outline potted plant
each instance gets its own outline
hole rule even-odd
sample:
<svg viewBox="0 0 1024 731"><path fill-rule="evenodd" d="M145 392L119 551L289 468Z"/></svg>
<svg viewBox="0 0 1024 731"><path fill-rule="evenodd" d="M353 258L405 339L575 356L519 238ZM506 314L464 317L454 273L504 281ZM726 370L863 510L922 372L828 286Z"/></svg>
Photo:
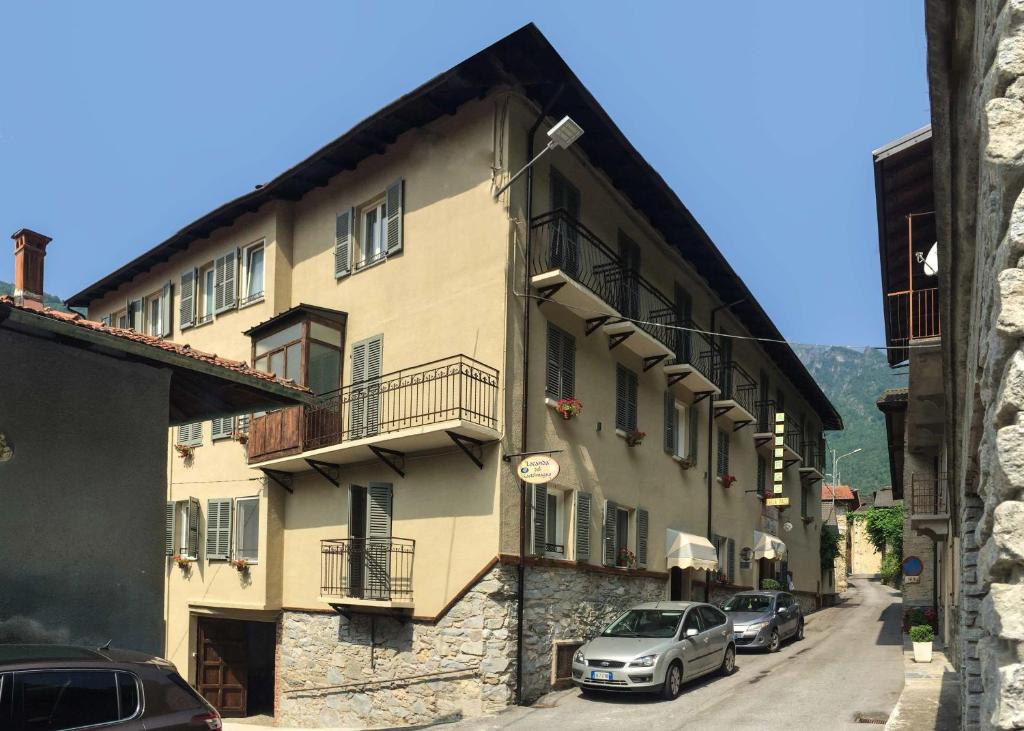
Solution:
<svg viewBox="0 0 1024 731"><path fill-rule="evenodd" d="M766 591L781 590L781 584L777 580L769 578L761 580L761 589Z"/></svg>
<svg viewBox="0 0 1024 731"><path fill-rule="evenodd" d="M628 446L633 447L639 446L642 442L647 433L635 429L632 431L627 433L626 437L626 442Z"/></svg>
<svg viewBox="0 0 1024 731"><path fill-rule="evenodd" d="M675 459L679 465L681 469L686 470L690 469L695 465L694 460L689 457L675 457Z"/></svg>
<svg viewBox="0 0 1024 731"><path fill-rule="evenodd" d="M192 559L182 555L178 554L172 557L172 559L178 567L184 571L188 571L191 567Z"/></svg>
<svg viewBox="0 0 1024 731"><path fill-rule="evenodd" d="M719 584L725 585L729 585L729 579L727 575L721 572L719 572L717 576L717 580Z"/></svg>
<svg viewBox="0 0 1024 731"><path fill-rule="evenodd" d="M193 458L195 449L193 446L184 444L176 443L178 444L174 444L174 448L178 456L187 461Z"/></svg>
<svg viewBox="0 0 1024 731"><path fill-rule="evenodd" d="M916 663L930 663L932 659L933 643L935 634L931 626L926 624L921 624L910 627L910 637L913 644L914 658Z"/></svg>
<svg viewBox="0 0 1024 731"><path fill-rule="evenodd" d="M720 482L724 488L730 488L737 478L733 475L727 474L718 478Z"/></svg>
<svg viewBox="0 0 1024 731"><path fill-rule="evenodd" d="M232 433L232 439L237 442L243 445L247 444L249 437L248 432L236 431Z"/></svg>
<svg viewBox="0 0 1024 731"><path fill-rule="evenodd" d="M623 547L618 551L616 564L618 567L629 568L636 568L637 563L635 554L626 547Z"/></svg>
<svg viewBox="0 0 1024 731"><path fill-rule="evenodd" d="M232 559L230 563L239 573L246 573L249 569L250 565L246 559L242 558Z"/></svg>
<svg viewBox="0 0 1024 731"><path fill-rule="evenodd" d="M583 403L572 396L558 400L555 409L561 415L564 420L569 420L583 411Z"/></svg>

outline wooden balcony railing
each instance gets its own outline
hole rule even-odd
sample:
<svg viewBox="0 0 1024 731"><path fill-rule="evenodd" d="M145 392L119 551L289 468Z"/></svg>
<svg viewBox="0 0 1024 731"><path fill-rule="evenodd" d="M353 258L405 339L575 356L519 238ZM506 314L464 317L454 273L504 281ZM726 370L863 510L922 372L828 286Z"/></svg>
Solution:
<svg viewBox="0 0 1024 731"><path fill-rule="evenodd" d="M318 397L316 403L272 412L252 418L248 446L248 460L250 464L352 441L447 421L460 420L495 429L497 425L498 370L463 355L456 355L353 384Z"/></svg>
<svg viewBox="0 0 1024 731"><path fill-rule="evenodd" d="M911 481L910 507L911 517L926 515L948 515L948 473L930 474L913 473Z"/></svg>
<svg viewBox="0 0 1024 731"><path fill-rule="evenodd" d="M415 549L415 540L392 537L372 538L326 539L321 541L321 580L320 595L326 598L347 598L380 601L411 601L413 597L413 569Z"/></svg>
<svg viewBox="0 0 1024 731"><path fill-rule="evenodd" d="M913 340L942 336L937 288L924 289L889 293L886 298L886 307L887 329L891 352L890 362L901 362L910 355L906 346Z"/></svg>

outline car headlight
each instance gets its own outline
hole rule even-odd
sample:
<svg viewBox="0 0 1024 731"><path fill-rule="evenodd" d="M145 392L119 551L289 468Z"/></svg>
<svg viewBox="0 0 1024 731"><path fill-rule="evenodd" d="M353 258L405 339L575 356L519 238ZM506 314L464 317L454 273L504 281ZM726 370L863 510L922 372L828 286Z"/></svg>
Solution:
<svg viewBox="0 0 1024 731"><path fill-rule="evenodd" d="M658 654L652 654L639 657L634 660L630 663L630 667L653 667L658 657Z"/></svg>
<svg viewBox="0 0 1024 731"><path fill-rule="evenodd" d="M766 621L759 622L753 623L747 626L746 631L749 632L757 632L769 626L770 622Z"/></svg>
<svg viewBox="0 0 1024 731"><path fill-rule="evenodd" d="M580 664L585 664L586 660L582 647L575 652L573 659L574 662Z"/></svg>

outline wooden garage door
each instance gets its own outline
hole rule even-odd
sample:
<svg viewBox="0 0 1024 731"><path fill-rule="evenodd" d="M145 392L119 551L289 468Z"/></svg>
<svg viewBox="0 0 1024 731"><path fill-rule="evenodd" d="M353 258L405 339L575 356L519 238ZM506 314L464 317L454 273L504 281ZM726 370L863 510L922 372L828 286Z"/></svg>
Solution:
<svg viewBox="0 0 1024 731"><path fill-rule="evenodd" d="M246 716L247 656L246 626L244 622L238 621L200 618L198 624L197 647L197 691L224 716Z"/></svg>

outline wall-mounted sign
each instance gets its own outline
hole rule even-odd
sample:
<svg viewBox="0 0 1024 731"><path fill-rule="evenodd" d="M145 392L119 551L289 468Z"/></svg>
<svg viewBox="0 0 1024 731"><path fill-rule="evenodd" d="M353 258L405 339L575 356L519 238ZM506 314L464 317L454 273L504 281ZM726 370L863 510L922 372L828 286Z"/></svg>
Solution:
<svg viewBox="0 0 1024 731"><path fill-rule="evenodd" d="M753 558L753 549L750 547L744 547L739 551L740 560L743 562L750 562Z"/></svg>
<svg viewBox="0 0 1024 731"><path fill-rule="evenodd" d="M910 575L903 578L903 584L920 584L921 576Z"/></svg>
<svg viewBox="0 0 1024 731"><path fill-rule="evenodd" d="M923 561L919 557L911 555L905 558L902 563L902 572L904 577L918 577L923 573L924 567Z"/></svg>
<svg viewBox="0 0 1024 731"><path fill-rule="evenodd" d="M560 469L558 462L552 456L542 455L524 457L518 464L517 473L520 479L529 484L540 484L549 482L558 476Z"/></svg>
<svg viewBox="0 0 1024 731"><path fill-rule="evenodd" d="M775 413L774 436L774 446L773 455L774 459L773 480L773 493L780 496L783 492L784 478L784 446L785 424L785 412L779 411ZM788 500L784 503L773 503L776 505L788 504Z"/></svg>
<svg viewBox="0 0 1024 731"><path fill-rule="evenodd" d="M790 502L788 497L778 497L774 498L767 498L765 502L769 506L776 506L774 507L784 506L789 507Z"/></svg>
<svg viewBox="0 0 1024 731"><path fill-rule="evenodd" d="M0 463L9 461L13 456L13 449L8 444L5 434L0 433Z"/></svg>

